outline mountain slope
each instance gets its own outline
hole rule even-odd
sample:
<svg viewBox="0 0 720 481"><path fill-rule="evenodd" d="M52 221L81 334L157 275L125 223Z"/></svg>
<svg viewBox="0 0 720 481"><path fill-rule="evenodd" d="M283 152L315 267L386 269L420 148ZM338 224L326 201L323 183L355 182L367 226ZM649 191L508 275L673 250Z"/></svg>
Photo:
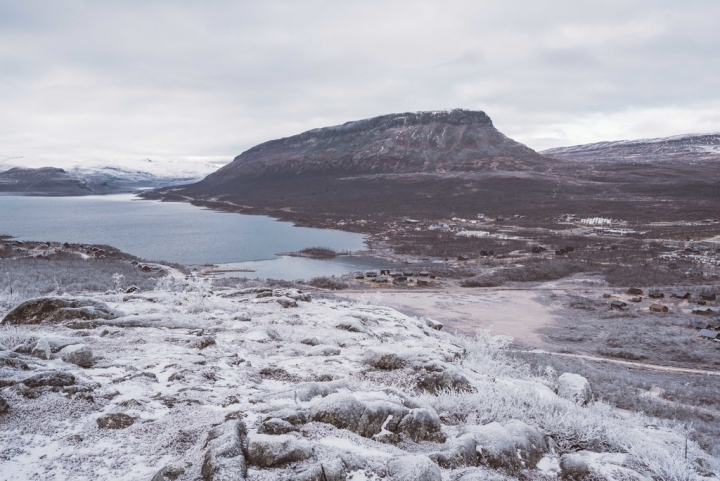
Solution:
<svg viewBox="0 0 720 481"><path fill-rule="evenodd" d="M559 159L563 159L586 162L629 162L650 163L663 162L683 164L706 161L720 161L720 133L713 134L691 134L662 138L625 141L604 142L567 147L555 148L543 151L542 154Z"/></svg>
<svg viewBox="0 0 720 481"><path fill-rule="evenodd" d="M326 175L333 174L348 175L488 170L520 171L544 168L545 158L527 147L508 138L494 128L490 119L484 112L457 109L448 111L393 114L347 123L342 125L311 130L291 137L266 142L246 151L203 181L201 185L217 185L235 180L273 176L315 174Z"/></svg>
<svg viewBox="0 0 720 481"><path fill-rule="evenodd" d="M16 166L0 173L0 193L46 196L65 196L92 195L131 192L141 189L156 188L173 184L196 182L215 169L214 167L206 164L183 162L155 162L149 159L142 161L126 162L121 165L105 165L94 163L80 163L64 169L53 167L32 168L25 166ZM8 168L18 162L3 164Z"/></svg>

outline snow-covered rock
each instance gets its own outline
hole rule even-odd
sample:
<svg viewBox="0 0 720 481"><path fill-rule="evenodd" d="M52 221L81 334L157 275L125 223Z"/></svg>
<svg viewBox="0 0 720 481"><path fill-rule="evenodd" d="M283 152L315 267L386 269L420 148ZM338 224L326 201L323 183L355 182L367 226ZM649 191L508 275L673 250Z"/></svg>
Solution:
<svg viewBox="0 0 720 481"><path fill-rule="evenodd" d="M252 465L260 467L273 467L288 463L300 461L304 460L312 456L313 452L312 446L306 441L297 439L289 435L274 435L256 434L248 437L247 446L247 461Z"/></svg>
<svg viewBox="0 0 720 481"><path fill-rule="evenodd" d="M408 455L388 461L387 470L393 480L436 481L442 481L442 474L438 466L431 461L426 455Z"/></svg>
<svg viewBox="0 0 720 481"><path fill-rule="evenodd" d="M247 433L245 425L241 421L232 420L214 427L209 432L205 443L206 447L201 472L204 481L211 481L240 480L245 479L247 472L247 464L243 452L243 445Z"/></svg>
<svg viewBox="0 0 720 481"><path fill-rule="evenodd" d="M4 318L1 324L27 324L56 323L73 319L112 319L117 317L118 313L109 308L105 303L89 298L78 297L74 298L58 297L42 297L25 301L13 309Z"/></svg>
<svg viewBox="0 0 720 481"><path fill-rule="evenodd" d="M35 345L32 350L31 355L38 358L46 360L50 360L52 353L51 348L48 342L45 338L40 338Z"/></svg>
<svg viewBox="0 0 720 481"><path fill-rule="evenodd" d="M564 454L560 459L561 478L565 481L585 481L590 479L601 481L650 481L650 479L629 467L629 459L626 454L618 453L599 453L587 451Z"/></svg>
<svg viewBox="0 0 720 481"><path fill-rule="evenodd" d="M60 350L59 354L63 361L87 368L92 366L94 361L93 351L89 346L82 344L73 345L67 346Z"/></svg>
<svg viewBox="0 0 720 481"><path fill-rule="evenodd" d="M559 397L570 400L581 405L587 405L592 399L592 393L590 385L586 378L577 374L571 373L563 373L558 379L558 391L557 393Z"/></svg>

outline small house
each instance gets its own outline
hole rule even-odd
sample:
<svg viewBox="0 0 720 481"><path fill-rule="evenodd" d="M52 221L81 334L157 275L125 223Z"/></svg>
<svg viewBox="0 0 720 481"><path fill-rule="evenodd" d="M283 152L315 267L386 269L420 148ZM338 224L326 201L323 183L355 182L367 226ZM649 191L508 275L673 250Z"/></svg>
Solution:
<svg viewBox="0 0 720 481"><path fill-rule="evenodd" d="M458 262L459 261L467 261L471 258L467 255L461 255L457 257Z"/></svg>
<svg viewBox="0 0 720 481"><path fill-rule="evenodd" d="M417 280L417 286L429 286L430 284L430 280L428 279L421 278Z"/></svg>
<svg viewBox="0 0 720 481"><path fill-rule="evenodd" d="M720 332L712 330L707 329L703 329L698 333L701 338L712 340L720 340Z"/></svg>
<svg viewBox="0 0 720 481"><path fill-rule="evenodd" d="M629 299L632 303L633 302L637 303L642 301L642 297L638 296L634 296Z"/></svg>
<svg viewBox="0 0 720 481"><path fill-rule="evenodd" d="M390 270L388 269L381 269L380 271L380 275L383 276L390 276Z"/></svg>
<svg viewBox="0 0 720 481"><path fill-rule="evenodd" d="M414 272L411 270L403 270L402 274L405 276L409 277L414 276Z"/></svg>
<svg viewBox="0 0 720 481"><path fill-rule="evenodd" d="M499 215L496 217L496 221L501 222L505 220L505 217L503 215Z"/></svg>
<svg viewBox="0 0 720 481"><path fill-rule="evenodd" d="M373 278L378 276L377 272L373 271L367 271L365 275L368 277Z"/></svg>
<svg viewBox="0 0 720 481"><path fill-rule="evenodd" d="M427 271L420 271L419 274L420 277L429 277L430 275L431 274Z"/></svg>
<svg viewBox="0 0 720 481"><path fill-rule="evenodd" d="M693 326L695 329L704 330L710 330L712 326L707 322L698 320L693 322Z"/></svg>
<svg viewBox="0 0 720 481"><path fill-rule="evenodd" d="M381 275L382 276L376 276L373 280L373 282L378 283L385 283L389 282L389 278Z"/></svg>
<svg viewBox="0 0 720 481"><path fill-rule="evenodd" d="M541 253L546 250L544 247L540 246L535 246L533 247L532 247L531 251L533 254L537 254Z"/></svg>
<svg viewBox="0 0 720 481"><path fill-rule="evenodd" d="M394 280L395 283L407 283L408 280L406 276L396 276Z"/></svg>
<svg viewBox="0 0 720 481"><path fill-rule="evenodd" d="M619 300L613 300L610 304L610 308L613 309L622 310L628 305L624 302Z"/></svg>
<svg viewBox="0 0 720 481"><path fill-rule="evenodd" d="M668 312L669 310L667 306L655 303L654 303L649 306L649 310L652 312L661 313Z"/></svg>
<svg viewBox="0 0 720 481"><path fill-rule="evenodd" d="M716 299L716 294L713 292L702 292L700 295L701 299L707 301L715 301Z"/></svg>
<svg viewBox="0 0 720 481"><path fill-rule="evenodd" d="M628 289L627 294L632 295L643 295L643 291L642 289L633 287Z"/></svg>
<svg viewBox="0 0 720 481"><path fill-rule="evenodd" d="M397 277L402 276L402 272L400 271L391 271L390 273L390 277L396 278Z"/></svg>
<svg viewBox="0 0 720 481"><path fill-rule="evenodd" d="M354 276L355 279L360 280L364 279L365 277L363 273L359 272L360 273L356 273Z"/></svg>
<svg viewBox="0 0 720 481"><path fill-rule="evenodd" d="M664 293L660 292L662 291L655 290L653 290L649 292L648 296L651 298L664 298Z"/></svg>
<svg viewBox="0 0 720 481"><path fill-rule="evenodd" d="M672 293L671 292L671 297L677 298L680 299L689 299L691 296L690 292L684 291L676 291Z"/></svg>
<svg viewBox="0 0 720 481"><path fill-rule="evenodd" d="M698 306L700 307L695 307L691 310L693 314L702 315L711 315L713 312L711 308L702 306Z"/></svg>

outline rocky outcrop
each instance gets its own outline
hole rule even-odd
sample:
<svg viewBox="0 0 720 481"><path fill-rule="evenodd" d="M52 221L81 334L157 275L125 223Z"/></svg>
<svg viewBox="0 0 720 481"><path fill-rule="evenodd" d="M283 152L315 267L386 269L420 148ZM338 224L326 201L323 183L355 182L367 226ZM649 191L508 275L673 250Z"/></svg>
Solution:
<svg viewBox="0 0 720 481"><path fill-rule="evenodd" d="M37 341L31 352L31 355L38 358L46 360L50 360L52 353L51 348L49 344L46 339L42 338Z"/></svg>
<svg viewBox="0 0 720 481"><path fill-rule="evenodd" d="M115 319L118 315L108 307L105 303L87 298L42 297L28 300L22 303L7 314L1 324L30 324L55 323L75 319L83 319L87 320L98 319Z"/></svg>
<svg viewBox="0 0 720 481"><path fill-rule="evenodd" d="M437 360L418 364L413 367L418 371L417 382L418 388L431 394L437 394L444 391L461 391L470 392L475 390L469 379L458 369L452 365Z"/></svg>

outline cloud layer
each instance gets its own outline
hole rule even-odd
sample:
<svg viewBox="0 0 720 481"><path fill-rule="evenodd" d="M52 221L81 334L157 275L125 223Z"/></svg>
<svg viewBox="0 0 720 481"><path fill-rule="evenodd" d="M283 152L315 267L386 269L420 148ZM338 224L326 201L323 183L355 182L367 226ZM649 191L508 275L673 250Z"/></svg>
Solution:
<svg viewBox="0 0 720 481"><path fill-rule="evenodd" d="M719 1L607 1L599 2L511 0L499 1L328 1L246 2L120 1L88 2L0 1L0 159L17 156L52 166L74 161L149 158L225 162L254 144L313 128L393 112L462 107L487 111L500 131L536 149L597 141L662 136L693 132L720 131L720 61Z"/></svg>

